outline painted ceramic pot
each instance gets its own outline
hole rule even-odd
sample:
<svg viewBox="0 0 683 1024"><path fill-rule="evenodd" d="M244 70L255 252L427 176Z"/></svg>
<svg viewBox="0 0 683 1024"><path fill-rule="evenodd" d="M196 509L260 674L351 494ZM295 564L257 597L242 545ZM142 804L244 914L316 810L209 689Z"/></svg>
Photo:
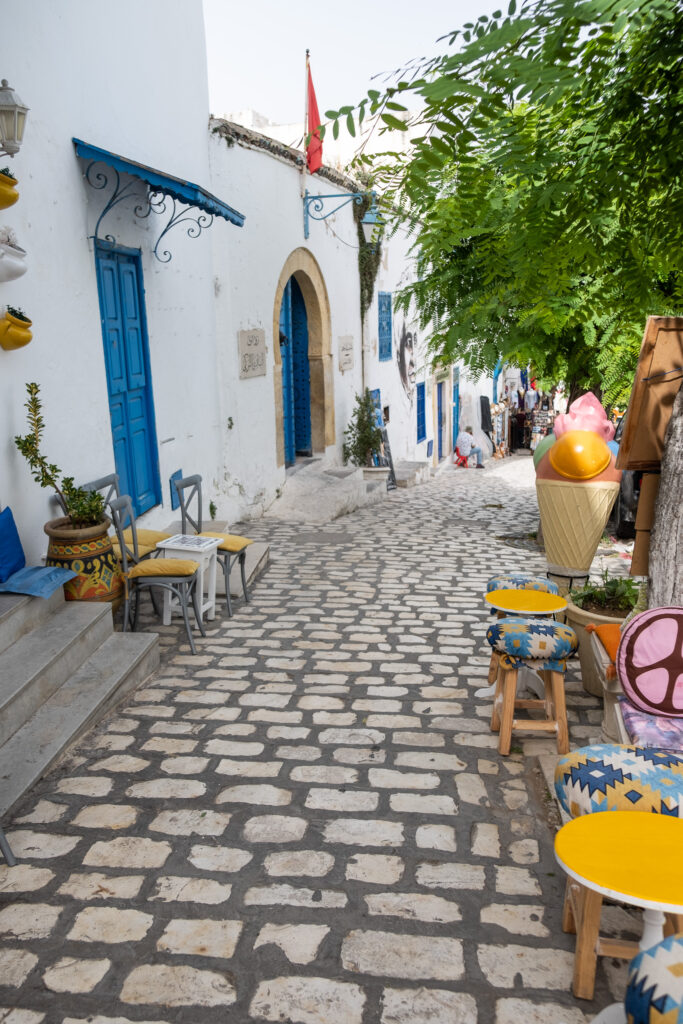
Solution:
<svg viewBox="0 0 683 1024"><path fill-rule="evenodd" d="M18 201L19 195L17 188L17 180L10 177L4 174L0 173L0 209L8 208Z"/></svg>
<svg viewBox="0 0 683 1024"><path fill-rule="evenodd" d="M124 580L112 546L112 540L108 533L111 522L107 517L102 523L87 528L75 528L70 526L68 516L45 523L44 530L49 538L46 564L70 569L78 575L64 585L65 600L74 600L112 603L116 608L123 597Z"/></svg>
<svg viewBox="0 0 683 1024"><path fill-rule="evenodd" d="M12 245L5 243L0 243L0 283L4 283L16 279L24 274L27 270L26 251L18 246Z"/></svg>
<svg viewBox="0 0 683 1024"><path fill-rule="evenodd" d="M33 321L20 319L5 311L4 318L0 319L0 347L7 351L20 348L28 344L32 339L32 333L30 329Z"/></svg>

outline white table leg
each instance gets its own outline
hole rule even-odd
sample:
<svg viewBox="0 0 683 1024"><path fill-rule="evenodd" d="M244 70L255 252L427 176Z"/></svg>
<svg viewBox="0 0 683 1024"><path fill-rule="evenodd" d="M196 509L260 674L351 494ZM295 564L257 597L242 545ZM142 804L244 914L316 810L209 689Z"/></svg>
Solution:
<svg viewBox="0 0 683 1024"><path fill-rule="evenodd" d="M207 586L207 612L206 616L208 620L214 620L216 613L216 583L217 561L216 549L214 549L209 556L209 560Z"/></svg>
<svg viewBox="0 0 683 1024"><path fill-rule="evenodd" d="M478 689L474 692L474 696L478 698L483 698L492 697L495 695L496 685L495 683L490 686L484 687Z"/></svg>
<svg viewBox="0 0 683 1024"><path fill-rule="evenodd" d="M592 1019L592 1024L626 1024L627 1019L623 1002L621 1003L614 1003L602 1010L600 1014Z"/></svg>
<svg viewBox="0 0 683 1024"><path fill-rule="evenodd" d="M643 931L639 946L642 951L664 940L663 929L665 922L665 915L660 911L652 909L644 909L643 914Z"/></svg>

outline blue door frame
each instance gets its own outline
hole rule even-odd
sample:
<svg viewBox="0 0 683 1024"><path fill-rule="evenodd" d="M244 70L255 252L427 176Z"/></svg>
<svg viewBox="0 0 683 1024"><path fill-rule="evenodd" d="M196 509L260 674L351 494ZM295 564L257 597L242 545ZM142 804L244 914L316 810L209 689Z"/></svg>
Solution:
<svg viewBox="0 0 683 1024"><path fill-rule="evenodd" d="M442 381L437 383L437 419L438 439L437 443L438 459L441 460L443 456L444 422L444 404L443 400L444 394L444 382Z"/></svg>
<svg viewBox="0 0 683 1024"><path fill-rule="evenodd" d="M97 245L95 251L96 267L115 464L122 492L130 494L135 514L139 515L161 502L161 492L143 283L139 251Z"/></svg>
<svg viewBox="0 0 683 1024"><path fill-rule="evenodd" d="M460 405L459 388L459 372L454 371L453 393L452 402L452 447L455 451L459 430Z"/></svg>
<svg viewBox="0 0 683 1024"><path fill-rule="evenodd" d="M282 359L283 389L283 426L285 446L285 463L288 467L295 462L296 454L311 455L310 368L308 354L308 329L305 303L300 288L295 279L291 276L284 289L280 313L280 348Z"/></svg>

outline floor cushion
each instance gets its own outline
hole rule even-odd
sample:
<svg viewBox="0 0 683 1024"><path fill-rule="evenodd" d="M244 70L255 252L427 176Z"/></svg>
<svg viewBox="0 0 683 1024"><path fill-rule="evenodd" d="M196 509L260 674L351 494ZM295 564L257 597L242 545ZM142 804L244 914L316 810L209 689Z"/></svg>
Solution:
<svg viewBox="0 0 683 1024"><path fill-rule="evenodd" d="M683 719L650 714L644 712L633 706L627 698L619 696L619 705L625 728L634 745L644 747L655 747L673 751L683 755Z"/></svg>
<svg viewBox="0 0 683 1024"><path fill-rule="evenodd" d="M616 659L617 671L624 693L635 707L646 713L683 718L683 607L660 607L651 609L634 616L623 629Z"/></svg>
<svg viewBox="0 0 683 1024"><path fill-rule="evenodd" d="M596 744L573 751L559 759L555 771L555 791L561 806L572 817L601 811L626 810L661 813L683 818L683 756L664 749L611 744Z"/></svg>

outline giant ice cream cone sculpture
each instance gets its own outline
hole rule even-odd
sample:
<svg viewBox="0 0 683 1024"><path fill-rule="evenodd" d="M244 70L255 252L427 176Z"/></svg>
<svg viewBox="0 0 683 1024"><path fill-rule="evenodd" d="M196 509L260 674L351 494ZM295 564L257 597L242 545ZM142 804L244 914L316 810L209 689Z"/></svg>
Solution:
<svg viewBox="0 0 683 1024"><path fill-rule="evenodd" d="M546 448L536 467L536 487L547 560L552 570L565 569L568 576L585 574L589 569L619 489L621 474L615 467L615 458L607 443L613 439L614 429L597 398L589 393L573 403L566 415L556 417L554 429L555 441Z"/></svg>

